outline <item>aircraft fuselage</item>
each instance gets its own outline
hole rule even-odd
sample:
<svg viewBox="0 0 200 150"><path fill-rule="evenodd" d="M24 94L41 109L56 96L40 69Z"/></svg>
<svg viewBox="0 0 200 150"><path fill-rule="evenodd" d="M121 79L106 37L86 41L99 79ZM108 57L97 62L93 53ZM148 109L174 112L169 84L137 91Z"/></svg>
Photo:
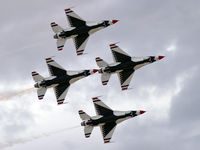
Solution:
<svg viewBox="0 0 200 150"><path fill-rule="evenodd" d="M119 72L123 70L136 70L140 68L141 68L141 67L154 62L155 61L156 61L154 56L150 56L150 57L141 61L132 61L131 59L131 61L116 63L116 66L115 64L107 66L103 71L104 72L108 73L112 73Z"/></svg>
<svg viewBox="0 0 200 150"><path fill-rule="evenodd" d="M86 122L85 123L86 125L95 126L101 125L109 122L120 122L133 117L137 116L137 111L131 111L127 112L119 112L123 114L118 115L115 115L115 113L113 113L107 116L99 116L93 117L89 120Z"/></svg>
<svg viewBox="0 0 200 150"><path fill-rule="evenodd" d="M64 84L70 84L80 79L89 75L90 75L90 70L86 70L81 73L76 74L72 75L64 75L56 77L56 76L51 79L44 80L39 83L38 82L40 88L41 87L51 87L55 85Z"/></svg>
<svg viewBox="0 0 200 150"><path fill-rule="evenodd" d="M70 37L68 38L75 36L83 34L90 34L95 32L99 30L108 26L109 26L109 21L103 21L105 22L94 25L90 26L86 25L78 27L73 28L72 30L64 31L60 33L59 32L59 37L62 38L66 38Z"/></svg>

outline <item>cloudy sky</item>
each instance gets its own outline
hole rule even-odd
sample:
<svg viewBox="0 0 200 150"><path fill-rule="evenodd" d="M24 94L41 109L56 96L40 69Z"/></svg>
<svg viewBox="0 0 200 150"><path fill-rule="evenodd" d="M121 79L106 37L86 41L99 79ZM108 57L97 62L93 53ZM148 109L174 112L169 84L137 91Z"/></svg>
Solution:
<svg viewBox="0 0 200 150"><path fill-rule="evenodd" d="M200 108L199 84L200 78L199 44L200 34L200 2L196 0L168 0L164 1L156 0L83 0L36 0L32 1L22 0L1 0L0 11L1 20L0 60L1 65L0 84L0 148L9 150L36 149L60 150L69 149L117 149L138 149L142 150L169 149L195 149L200 147ZM37 71L42 75L48 77L48 73L45 58L53 56L56 61L66 69L73 70L96 68L95 57L100 56L108 62L113 62L108 44L118 42L120 47L132 56L164 55L166 57L160 61L142 68L135 72L131 85L132 89L127 91L121 91L117 75L113 75L106 87L102 87L99 73L79 81L71 86L66 99L69 103L58 107L52 88L48 90L43 101L37 101L36 90L32 88L34 83L31 76L31 71ZM63 10L69 7L75 7L72 9L84 19L91 21L109 19L119 19L119 22L91 36L86 47L87 54L77 58L72 40L68 40L62 52L57 52L50 23L54 21L63 27L69 26ZM113 144L104 144L99 128L95 128L89 140L84 138L83 129L79 126L81 121L77 112L82 109L91 115L95 115L95 113L91 97L102 95L101 99L114 110L137 110L142 109L148 111L143 115L126 121L117 126L112 139Z"/></svg>

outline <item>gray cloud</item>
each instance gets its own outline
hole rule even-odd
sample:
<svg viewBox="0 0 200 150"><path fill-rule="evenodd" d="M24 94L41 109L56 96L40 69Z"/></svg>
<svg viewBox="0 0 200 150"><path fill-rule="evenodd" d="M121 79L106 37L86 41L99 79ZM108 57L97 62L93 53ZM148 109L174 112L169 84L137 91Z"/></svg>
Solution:
<svg viewBox="0 0 200 150"><path fill-rule="evenodd" d="M199 72L199 68L198 68L193 71L191 71L191 77L184 82L183 85L183 89L172 99L170 115L171 117L171 123L177 127L178 126L188 127L186 128L189 130L191 129L190 125L199 125L199 118L197 114L199 114L200 113L198 107L200 103L199 101L200 97L198 94L199 86L198 80L199 81L200 81L198 73ZM197 132L198 134L198 129Z"/></svg>
<svg viewBox="0 0 200 150"><path fill-rule="evenodd" d="M12 136L19 137L23 134L27 136L34 132L40 132L44 126L49 130L63 126L70 126L75 124L79 124L80 120L77 111L82 109L94 116L94 109L91 101L91 97L99 95L103 95L102 100L111 107L118 110L129 109L138 109L143 108L148 110L146 114L123 123L118 126L114 134L113 139L115 143L108 145L102 144L102 138L99 129L95 129L90 139L84 139L83 130L79 128L70 132L30 142L26 144L11 147L7 149L15 150L28 148L33 150L35 145L39 148L47 148L50 150L59 147L60 150L68 148L75 149L79 148L84 149L92 148L101 149L172 149L195 149L199 147L199 135L198 131L199 127L198 109L199 99L198 91L199 87L198 83L199 79L199 28L200 24L199 1L195 0L190 1L170 0L163 2L156 0L150 1L146 0L136 1L129 0L125 1L106 1L108 0L98 1L89 0L83 1L78 0L72 1L68 0L54 1L31 1L19 0L18 2L8 1L4 1L0 7L1 21L0 62L2 63L1 67L0 81L1 93L8 91L11 85L33 84L32 78L30 73L35 70L47 77L48 73L44 58L51 56L56 56L54 59L66 69L75 70L90 68L97 68L94 58L100 56L108 62L113 62L110 50L108 44L120 41L118 45L128 53L133 56L165 55L166 57L160 61L145 67L135 72L131 85L133 90L121 92L118 80L116 76L112 76L107 87L103 87L100 82L100 75L96 74L92 76L79 81L70 88L68 95L66 100L70 103L62 107L56 107L55 98L52 90L48 90L45 100L41 102L36 101L36 94L31 94L13 98L18 100L14 102L1 102L0 117L1 123L0 127L1 133L0 139L5 140L13 139ZM57 52L55 43L56 41L52 38L53 34L50 27L50 23L54 21L64 27L68 27L64 12L64 8L75 6L74 10L83 18L87 20L120 19L118 23L91 36L88 42L86 49L87 55L76 57L75 50L72 40L68 40L62 52ZM179 78L183 78L179 93L174 92L180 87L177 84ZM171 46L175 46L175 51L166 51Z"/></svg>

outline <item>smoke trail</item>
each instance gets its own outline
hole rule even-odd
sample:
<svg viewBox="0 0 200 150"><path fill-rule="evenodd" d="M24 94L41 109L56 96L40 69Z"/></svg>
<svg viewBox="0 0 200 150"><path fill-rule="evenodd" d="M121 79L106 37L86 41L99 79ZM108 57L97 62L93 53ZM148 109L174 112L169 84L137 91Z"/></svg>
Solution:
<svg viewBox="0 0 200 150"><path fill-rule="evenodd" d="M40 138L49 137L49 136L63 132L64 132L80 127L80 125L78 125L76 126L70 127L61 129L56 131L46 132L48 133L42 133L42 134L29 137L25 138L21 138L10 141L7 141L3 143L0 143L0 148L4 148L11 147L18 144L22 144L28 142L32 142L30 141L36 140Z"/></svg>
<svg viewBox="0 0 200 150"><path fill-rule="evenodd" d="M2 93L0 93L0 101L5 101L10 100L15 97L18 96L22 96L26 94L31 93L36 90L35 89L34 87L30 88L29 88L18 91L14 91Z"/></svg>

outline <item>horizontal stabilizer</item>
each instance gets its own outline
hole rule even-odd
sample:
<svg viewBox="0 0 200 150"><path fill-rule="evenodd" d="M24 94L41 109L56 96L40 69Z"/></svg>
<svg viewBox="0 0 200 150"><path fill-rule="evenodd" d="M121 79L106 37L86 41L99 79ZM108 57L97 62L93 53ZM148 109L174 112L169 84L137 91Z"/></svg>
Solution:
<svg viewBox="0 0 200 150"><path fill-rule="evenodd" d="M82 110L79 110L79 114L81 119L84 120L89 120L91 117L86 113Z"/></svg>
<svg viewBox="0 0 200 150"><path fill-rule="evenodd" d="M57 43L57 47L58 51L59 51L63 50L64 44L65 46L66 39L58 39L56 45Z"/></svg>
<svg viewBox="0 0 200 150"><path fill-rule="evenodd" d="M40 100L42 100L46 92L47 88L43 87L41 89L40 87L37 91L39 101Z"/></svg>
<svg viewBox="0 0 200 150"><path fill-rule="evenodd" d="M109 73L103 73L101 77L102 85L107 85L108 82L110 78L111 74Z"/></svg>
<svg viewBox="0 0 200 150"><path fill-rule="evenodd" d="M86 138L89 138L92 132L93 128L93 126L85 126L84 129L84 133Z"/></svg>
<svg viewBox="0 0 200 150"><path fill-rule="evenodd" d="M104 61L104 60L99 57L97 57L96 60L97 65L101 68L104 67L108 66L108 63Z"/></svg>
<svg viewBox="0 0 200 150"><path fill-rule="evenodd" d="M33 73L32 71L32 76L34 81L36 82L44 80L44 77L43 77L38 73L34 71Z"/></svg>
<svg viewBox="0 0 200 150"><path fill-rule="evenodd" d="M52 22L51 25L53 32L56 33L62 32L64 29L54 22Z"/></svg>

